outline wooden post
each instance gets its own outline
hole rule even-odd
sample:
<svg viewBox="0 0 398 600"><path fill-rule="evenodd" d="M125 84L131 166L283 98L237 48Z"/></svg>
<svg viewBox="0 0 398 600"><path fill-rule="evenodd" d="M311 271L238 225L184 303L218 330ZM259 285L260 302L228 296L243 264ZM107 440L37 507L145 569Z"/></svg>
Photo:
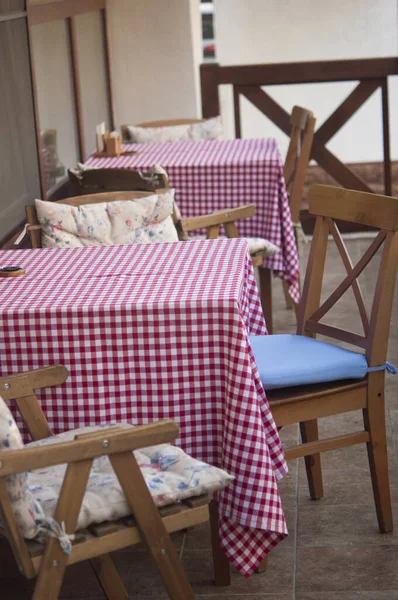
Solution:
<svg viewBox="0 0 398 600"><path fill-rule="evenodd" d="M208 118L218 116L220 112L219 95L218 90L219 80L218 76L219 70L219 65L215 62L210 64L202 64L200 68L201 86L202 110L202 114L203 118Z"/></svg>
<svg viewBox="0 0 398 600"><path fill-rule="evenodd" d="M388 89L387 77L384 77L381 87L382 95L382 110L383 132L383 144L384 166L384 173L385 195L392 195L391 176L391 168L390 145L389 116Z"/></svg>

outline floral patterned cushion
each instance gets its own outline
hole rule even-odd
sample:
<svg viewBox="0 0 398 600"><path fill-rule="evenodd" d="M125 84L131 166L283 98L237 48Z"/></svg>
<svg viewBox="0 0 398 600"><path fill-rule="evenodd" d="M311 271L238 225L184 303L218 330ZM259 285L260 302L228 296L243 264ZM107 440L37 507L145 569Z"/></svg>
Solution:
<svg viewBox="0 0 398 600"><path fill-rule="evenodd" d="M171 216L173 211L174 195L174 190L170 188L167 192L133 200L124 200L94 204L81 205L76 207L65 204L36 200L36 208L39 222L42 229L42 247L54 247L71 248L85 246L110 245L118 245L134 243L171 242L178 242L178 235Z"/></svg>
<svg viewBox="0 0 398 600"><path fill-rule="evenodd" d="M275 255L280 252L280 248L268 240L263 238L252 238L248 237L250 238L246 238L248 243L249 248L249 252L251 255L260 252L266 257L276 256Z"/></svg>
<svg viewBox="0 0 398 600"><path fill-rule="evenodd" d="M180 449L169 444L164 444L134 451L134 453L156 505L162 506L181 501L186 498L216 491L226 486L233 478L224 471L196 460L187 455ZM70 540L61 527L53 518L66 468L65 464L6 477L6 485L17 522L23 536L30 539L37 538L42 542L49 535L58 537L65 551L70 551ZM84 528L91 524L119 518L131 513L117 478L107 456L94 459L76 529ZM80 428L28 444L24 446L21 436L11 413L4 400L0 397L0 451L46 446L72 440L77 435L96 431L114 426L115 424ZM117 424L122 428L132 428L131 424Z"/></svg>
<svg viewBox="0 0 398 600"><path fill-rule="evenodd" d="M192 141L209 140L221 139L223 133L222 129L221 116L216 116L218 117L211 118L201 122L192 124L190 128L190 138Z"/></svg>
<svg viewBox="0 0 398 600"><path fill-rule="evenodd" d="M152 128L150 127L140 127L128 125L127 128L129 134L130 142L135 143L157 143L190 141L190 125L178 125Z"/></svg>
<svg viewBox="0 0 398 600"><path fill-rule="evenodd" d="M223 470L198 461L185 454L181 449L170 444L163 444L135 451L134 453L154 502L159 507L178 502L191 497L220 490L234 479ZM101 457L94 460L76 529L84 528L91 524L119 518L131 514L131 512L117 478L107 457ZM51 468L30 472L28 476L28 485L35 499L42 506L46 519L52 519L54 514L65 471L67 465L59 465ZM26 445L30 447L44 446L73 439L75 435L100 430L100 427L87 427L67 432ZM130 424L117 424L122 428L131 428Z"/></svg>
<svg viewBox="0 0 398 600"><path fill-rule="evenodd" d="M45 517L40 505L35 499L30 491L28 484L28 473L20 473L14 475L6 476L5 481L11 503L16 519L18 525L24 537L32 538L39 534L41 520ZM10 450L17 450L25 448L18 428L10 411L5 401L0 397L0 452Z"/></svg>
<svg viewBox="0 0 398 600"><path fill-rule="evenodd" d="M127 127L131 143L156 143L171 142L194 141L218 139L222 138L222 130L221 117L217 116L197 123L180 125L175 125L151 128L149 127L140 127L129 125Z"/></svg>

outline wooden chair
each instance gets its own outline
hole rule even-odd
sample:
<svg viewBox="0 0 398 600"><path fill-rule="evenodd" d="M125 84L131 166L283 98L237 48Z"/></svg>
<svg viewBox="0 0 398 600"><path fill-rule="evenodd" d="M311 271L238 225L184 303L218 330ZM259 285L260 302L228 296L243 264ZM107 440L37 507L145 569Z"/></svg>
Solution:
<svg viewBox="0 0 398 600"><path fill-rule="evenodd" d="M298 106L294 106L292 112L290 120L291 128L290 140L286 157L284 168L284 177L290 202L290 207L298 251L300 257L303 234L300 220L300 213L304 189L304 183L310 157L315 128L316 120L312 112ZM287 307L292 308L294 304L288 292L288 286L284 282L284 290ZM297 311L298 316L298 306Z"/></svg>
<svg viewBox="0 0 398 600"><path fill-rule="evenodd" d="M370 369L385 365L396 276L398 264L398 199L361 192L326 186L317 185L312 187L309 198L309 211L317 217L303 289L297 332L298 336L314 337L318 334L326 336L333 341L347 343L364 352ZM323 495L320 453L366 442L379 528L381 532L389 532L393 529L386 443L384 385L385 370L376 370L368 373L363 379L329 382L266 391L276 424L282 426L299 422L303 444L287 449L285 453L287 459L305 457L310 494L313 499L320 499ZM339 220L368 225L380 230L354 268L334 220ZM358 335L344 329L328 325L321 321L338 300L351 287L353 291L364 331L364 335ZM364 424L363 430L322 440L318 439L318 418L350 412L358 409L362 409ZM325 301L321 302L321 294L328 240L331 233L342 259L347 275ZM374 255L383 246L370 316L368 316L357 279ZM284 363L285 372L291 368L292 364Z"/></svg>
<svg viewBox="0 0 398 600"><path fill-rule="evenodd" d="M136 125L137 127L148 128L154 128L174 126L183 125L187 125L202 122L206 119L188 118L182 118L180 119L160 120L140 123ZM121 128L122 143L129 143L130 139L128 131L128 125L124 124L120 126Z"/></svg>
<svg viewBox="0 0 398 600"><path fill-rule="evenodd" d="M155 192L159 189L163 189L168 187L168 179L166 175L162 173L141 172L136 170L118 169L89 169L79 172L75 170L69 169L68 173L71 186L71 190L74 195L83 195L99 193L109 191L140 191Z"/></svg>
<svg viewBox="0 0 398 600"><path fill-rule="evenodd" d="M180 241L186 241L188 232L203 228L207 229L207 239L212 239L217 238L221 224L228 230L234 231L235 221L240 219L249 217L255 215L255 209L254 205L247 205L237 208L229 210L217 212L202 216L182 219L177 208L175 204L172 216L177 232ZM56 202L75 206L122 200L132 200L150 196L154 193L152 192L126 191L117 191L84 195L63 199ZM29 205L25 207L27 217L28 227L32 248L41 248L41 233L35 205ZM167 191L158 189L158 192Z"/></svg>
<svg viewBox="0 0 398 600"><path fill-rule="evenodd" d="M171 419L156 423L129 429L115 427L75 436L73 440L44 446L11 450L1 453L0 472L0 509L3 526L21 573L29 579L37 577L33 600L54 599L58 598L67 566L88 559L108 600L128 599L127 593L110 556L111 552L143 542L154 559L170 598L174 600L194 599L194 595L169 534L205 522L209 519L209 497L204 495L159 509L155 506L132 450L174 441L178 433L178 427ZM74 534L93 459L100 456L108 456L113 468L131 508L131 516L101 525L96 525L77 532L69 555L63 551L57 538L51 537L43 544L23 538L18 527L5 483L7 475L68 463L54 518L59 523L64 523L66 534ZM66 367L58 365L0 378L0 386L4 400L14 401L34 440L40 440L53 435L35 394L35 389L64 384L68 374ZM224 585L229 583L229 564L219 545L216 514L213 507L211 518L212 522L216 581Z"/></svg>

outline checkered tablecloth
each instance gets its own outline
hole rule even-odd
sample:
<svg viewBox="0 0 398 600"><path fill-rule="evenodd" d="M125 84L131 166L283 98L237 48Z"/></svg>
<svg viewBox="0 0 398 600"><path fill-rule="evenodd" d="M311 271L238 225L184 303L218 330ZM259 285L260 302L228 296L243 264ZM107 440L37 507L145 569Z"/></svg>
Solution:
<svg viewBox="0 0 398 600"><path fill-rule="evenodd" d="M222 492L220 500L220 532L223 546L232 563L245 575L249 575L271 548L284 538L287 532L276 482L287 470L279 438L251 351L248 335L265 333L265 326L246 241L242 239L220 240L162 244L8 251L0 251L0 265L20 265L27 270L23 277L0 279L1 359L1 376L58 363L65 365L71 374L64 385L44 390L38 394L49 422L55 433L82 426L117 421L142 424L165 418L173 418L181 426L177 444L194 457L224 468L235 476L235 481Z"/></svg>
<svg viewBox="0 0 398 600"><path fill-rule="evenodd" d="M243 236L266 238L278 246L281 252L275 256L264 259L264 266L273 270L275 274L289 283L289 291L294 301L299 302L299 262L283 173L282 159L274 139L236 139L230 140L125 145L123 148L136 150L137 154L121 156L117 158L100 158L90 157L85 165L106 168L146 169L155 164L161 165L168 173L170 186L176 189L176 198L182 215L186 217L203 215L219 209L231 208L246 204L254 204L256 208L256 216L238 222L239 233Z"/></svg>

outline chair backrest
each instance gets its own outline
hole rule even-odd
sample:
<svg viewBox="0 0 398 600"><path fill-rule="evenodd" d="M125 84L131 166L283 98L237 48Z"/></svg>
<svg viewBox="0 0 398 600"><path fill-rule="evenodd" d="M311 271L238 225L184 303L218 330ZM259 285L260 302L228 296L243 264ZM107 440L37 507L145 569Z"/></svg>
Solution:
<svg viewBox="0 0 398 600"><path fill-rule="evenodd" d="M391 315L398 261L398 199L329 186L316 185L311 188L309 198L309 212L316 215L316 223L306 273L299 316L297 333L314 337L318 334L353 345L365 351L369 366L378 366L384 364L386 359ZM319 322L351 286L353 290L365 335L360 335L341 328L331 326ZM370 226L380 230L365 253L354 267L334 220L341 220ZM344 279L321 305L321 295L329 233L333 237L348 275ZM359 277L376 253L383 246L370 316L368 316L358 281Z"/></svg>
<svg viewBox="0 0 398 600"><path fill-rule="evenodd" d="M305 175L309 163L314 133L316 120L311 111L294 105L291 116L290 121L292 127L291 132L290 141L284 167L284 176L290 200L290 206L293 222L298 224L299 220L301 204L303 195Z"/></svg>
<svg viewBox="0 0 398 600"><path fill-rule="evenodd" d="M129 191L120 191L91 194L67 198L57 201L57 203L66 204L74 206L79 206L83 205L124 200L133 200L151 196L155 192ZM26 212L32 248L41 248L41 233L36 209L35 205L27 205ZM178 233L180 235L177 225L179 221L179 217L174 206L172 217ZM166 189L158 189L156 193L163 193L167 191Z"/></svg>
<svg viewBox="0 0 398 600"><path fill-rule="evenodd" d="M182 125L186 125L198 123L205 121L205 119L191 118L183 118L179 119L161 120L155 121L145 122L137 124L136 127L149 128L156 128ZM128 130L128 125L124 124L121 127L122 142L129 142L130 138Z"/></svg>
<svg viewBox="0 0 398 600"><path fill-rule="evenodd" d="M110 191L140 191L155 192L160 189L164 189L168 187L168 183L167 176L161 173L147 173L135 170L121 169L88 169L79 173L70 169L68 173L73 193L77 195L83 195L99 193Z"/></svg>

